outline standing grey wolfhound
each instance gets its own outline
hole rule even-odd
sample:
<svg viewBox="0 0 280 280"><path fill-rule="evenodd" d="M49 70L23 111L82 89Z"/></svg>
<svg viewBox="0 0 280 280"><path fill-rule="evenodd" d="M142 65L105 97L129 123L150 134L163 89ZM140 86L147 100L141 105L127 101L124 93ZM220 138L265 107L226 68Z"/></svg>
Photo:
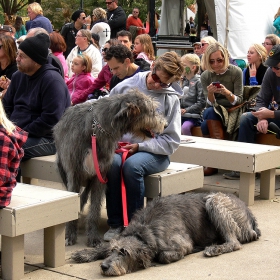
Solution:
<svg viewBox="0 0 280 280"><path fill-rule="evenodd" d="M154 101L146 95L136 90L132 90L127 93L101 99L95 102L85 103L68 108L63 116L54 129L54 136L57 153L57 165L63 181L69 191L80 192L83 185L85 188L81 195L81 211L90 196L90 208L87 217L87 233L88 235L87 246L93 246L101 242L98 233L98 223L100 216L101 205L106 186L98 180L93 162L91 139L92 134L96 135L96 150L100 171L103 178L105 178L112 162L117 143L125 133L130 133L142 138L151 137L155 134L162 133L166 124L166 120L157 112L158 103ZM77 220L67 223L66 228L66 245L72 245L76 243L77 237Z"/></svg>
<svg viewBox="0 0 280 280"><path fill-rule="evenodd" d="M240 199L231 194L217 193L186 193L188 194L174 195L158 198L149 203L146 208L138 211L133 217L129 225L116 239L112 239L110 243L104 243L100 244L95 248L79 250L74 253L71 258L78 262L88 262L106 258L101 264L101 274L108 276L118 276L151 266L152 261L156 261L160 263L166 264L180 260L186 255L203 250L204 248L204 255L210 257L219 255L241 249L241 244L250 242L258 239L261 234L255 218L251 212Z"/></svg>

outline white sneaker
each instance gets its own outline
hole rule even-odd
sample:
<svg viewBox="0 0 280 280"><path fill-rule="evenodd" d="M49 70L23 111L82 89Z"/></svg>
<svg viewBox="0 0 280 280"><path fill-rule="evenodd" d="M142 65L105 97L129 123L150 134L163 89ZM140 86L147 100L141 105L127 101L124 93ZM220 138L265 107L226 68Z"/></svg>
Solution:
<svg viewBox="0 0 280 280"><path fill-rule="evenodd" d="M110 240L114 238L119 234L120 234L123 228L124 227L120 227L114 228L110 227L110 229L105 233L103 238L105 242L106 241L112 241Z"/></svg>

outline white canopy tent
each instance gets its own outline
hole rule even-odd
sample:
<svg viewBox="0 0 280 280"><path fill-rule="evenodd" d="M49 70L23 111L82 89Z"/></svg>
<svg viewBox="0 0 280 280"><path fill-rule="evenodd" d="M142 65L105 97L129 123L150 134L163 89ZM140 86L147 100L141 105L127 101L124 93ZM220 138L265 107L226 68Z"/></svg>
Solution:
<svg viewBox="0 0 280 280"><path fill-rule="evenodd" d="M253 0L204 0L210 23L215 38L227 48L233 58L246 59L246 56L249 46L254 43L262 43L267 34L274 33L273 20L276 13L279 7L279 1L273 0ZM183 35L183 31L185 26L183 0L162 0L161 25L159 35Z"/></svg>

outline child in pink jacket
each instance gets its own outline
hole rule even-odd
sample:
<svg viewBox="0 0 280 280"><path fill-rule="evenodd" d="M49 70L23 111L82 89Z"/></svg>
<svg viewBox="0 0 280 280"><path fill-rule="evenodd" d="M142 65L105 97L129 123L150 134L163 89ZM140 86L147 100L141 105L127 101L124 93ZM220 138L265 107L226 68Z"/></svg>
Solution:
<svg viewBox="0 0 280 280"><path fill-rule="evenodd" d="M72 105L75 105L86 101L88 96L91 92L91 86L93 83L95 79L91 76L92 62L90 57L89 56L85 54L81 54L74 58L72 62L71 69L74 74L66 83L69 90Z"/></svg>

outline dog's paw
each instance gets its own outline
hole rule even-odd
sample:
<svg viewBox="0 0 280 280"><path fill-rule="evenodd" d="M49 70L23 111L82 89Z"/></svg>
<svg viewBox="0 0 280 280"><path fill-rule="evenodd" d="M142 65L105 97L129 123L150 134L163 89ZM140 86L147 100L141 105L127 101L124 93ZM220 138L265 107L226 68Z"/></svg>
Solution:
<svg viewBox="0 0 280 280"><path fill-rule="evenodd" d="M205 248L204 253L205 256L210 257L221 255L223 253L220 246L217 246L213 245L215 246L210 246Z"/></svg>
<svg viewBox="0 0 280 280"><path fill-rule="evenodd" d="M89 247L95 247L101 244L102 242L100 238L98 237L99 238L94 238L88 237L87 242L86 246L87 245Z"/></svg>
<svg viewBox="0 0 280 280"><path fill-rule="evenodd" d="M92 256L91 251L93 250L87 249L82 249L84 250L79 250L73 253L71 257L75 262L80 263L91 262L92 260Z"/></svg>
<svg viewBox="0 0 280 280"><path fill-rule="evenodd" d="M73 237L72 235L72 238L70 238L66 236L65 239L65 246L70 246L75 245L77 241L77 237Z"/></svg>

